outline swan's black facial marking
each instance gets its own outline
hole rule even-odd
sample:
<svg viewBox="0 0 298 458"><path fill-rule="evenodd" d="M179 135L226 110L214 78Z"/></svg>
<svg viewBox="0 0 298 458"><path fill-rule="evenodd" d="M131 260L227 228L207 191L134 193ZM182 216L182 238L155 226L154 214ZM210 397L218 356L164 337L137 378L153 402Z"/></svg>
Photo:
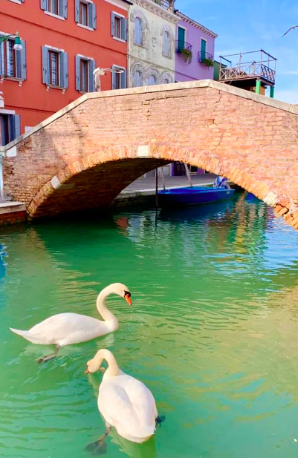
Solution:
<svg viewBox="0 0 298 458"><path fill-rule="evenodd" d="M131 293L128 291L124 291L124 299L126 297L131 298Z"/></svg>

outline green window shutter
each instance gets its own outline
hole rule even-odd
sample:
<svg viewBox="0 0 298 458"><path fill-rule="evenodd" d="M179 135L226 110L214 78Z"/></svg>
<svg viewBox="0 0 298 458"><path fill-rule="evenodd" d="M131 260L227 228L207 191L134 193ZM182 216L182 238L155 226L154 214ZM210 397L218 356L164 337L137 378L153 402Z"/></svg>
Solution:
<svg viewBox="0 0 298 458"><path fill-rule="evenodd" d="M201 59L205 59L206 57L206 44L207 44L205 40L203 39L201 39Z"/></svg>

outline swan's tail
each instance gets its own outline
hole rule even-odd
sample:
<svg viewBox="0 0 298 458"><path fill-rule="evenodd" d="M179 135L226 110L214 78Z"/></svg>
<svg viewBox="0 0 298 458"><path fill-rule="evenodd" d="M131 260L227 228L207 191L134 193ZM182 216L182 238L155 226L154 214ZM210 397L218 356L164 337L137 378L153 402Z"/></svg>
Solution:
<svg viewBox="0 0 298 458"><path fill-rule="evenodd" d="M33 334L29 331L19 330L11 328L9 328L12 332L26 339L26 340L36 344L40 343L40 339L37 338L39 337L32 335Z"/></svg>

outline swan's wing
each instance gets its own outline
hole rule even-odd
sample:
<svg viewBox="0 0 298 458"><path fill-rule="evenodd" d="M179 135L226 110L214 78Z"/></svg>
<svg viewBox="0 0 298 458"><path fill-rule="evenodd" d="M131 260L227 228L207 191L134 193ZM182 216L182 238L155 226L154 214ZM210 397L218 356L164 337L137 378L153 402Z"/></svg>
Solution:
<svg viewBox="0 0 298 458"><path fill-rule="evenodd" d="M40 323L31 328L29 332L36 338L40 337L41 340L47 340L47 343L59 343L59 341L79 334L77 342L88 340L90 333L90 338L93 338L93 334L98 335L99 328L103 323L91 317L86 316L73 313L62 313L48 318ZM70 343L75 343L75 339L73 342L67 342ZM86 339L82 338L86 336Z"/></svg>
<svg viewBox="0 0 298 458"><path fill-rule="evenodd" d="M141 382L127 375L123 375L109 379L101 384L99 392L98 407L107 422L115 427L119 433L124 431L133 437L146 437L152 435L155 430L155 421L157 414L154 398L146 386Z"/></svg>

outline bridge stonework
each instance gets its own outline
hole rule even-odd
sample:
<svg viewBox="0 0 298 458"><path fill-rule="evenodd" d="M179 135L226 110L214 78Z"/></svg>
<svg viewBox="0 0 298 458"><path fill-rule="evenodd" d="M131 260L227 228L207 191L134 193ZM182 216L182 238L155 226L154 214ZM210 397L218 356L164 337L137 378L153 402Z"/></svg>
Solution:
<svg viewBox="0 0 298 458"><path fill-rule="evenodd" d="M143 174L156 167L175 160L188 163L214 173L224 176L274 207L276 212L297 229L298 219L298 107L212 81L200 81L87 94L5 147L1 147L4 184L4 193L8 198L24 202L30 218L52 216L63 213L109 205L122 189Z"/></svg>

